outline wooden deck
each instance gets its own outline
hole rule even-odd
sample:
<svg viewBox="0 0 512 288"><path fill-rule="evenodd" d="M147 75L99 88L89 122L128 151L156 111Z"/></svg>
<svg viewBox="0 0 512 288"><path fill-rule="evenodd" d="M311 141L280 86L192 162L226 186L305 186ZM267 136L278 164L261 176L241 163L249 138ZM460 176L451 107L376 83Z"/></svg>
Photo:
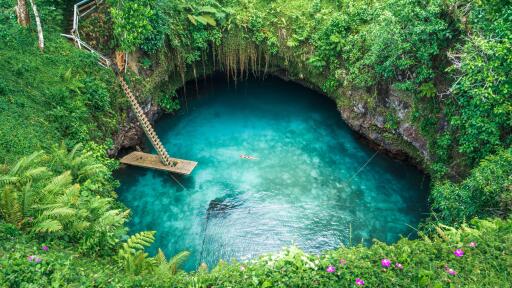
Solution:
<svg viewBox="0 0 512 288"><path fill-rule="evenodd" d="M124 164L129 165L147 168L185 175L189 175L197 165L197 162L186 160L171 158L173 162L178 163L174 166L166 166L162 164L158 155L151 154L140 152L133 152L125 156L119 161Z"/></svg>

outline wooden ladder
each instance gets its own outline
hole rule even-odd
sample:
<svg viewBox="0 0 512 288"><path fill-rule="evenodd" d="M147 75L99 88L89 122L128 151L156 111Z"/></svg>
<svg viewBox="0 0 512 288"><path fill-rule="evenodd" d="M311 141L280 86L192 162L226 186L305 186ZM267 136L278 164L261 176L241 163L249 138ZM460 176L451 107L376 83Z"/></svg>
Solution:
<svg viewBox="0 0 512 288"><path fill-rule="evenodd" d="M158 137L154 129L148 120L137 100L128 86L115 63L108 58L80 39L79 30L79 20L93 12L104 0L82 0L74 5L73 18L73 27L70 34L62 34L63 36L73 40L78 48L86 50L98 56L98 63L105 68L112 69L116 75L129 101L139 123L153 146L157 152L159 156L140 152L133 152L121 159L121 163L136 166L160 170L183 175L190 175L198 163L193 161L171 158ZM185 187L171 174L174 180L185 189Z"/></svg>
<svg viewBox="0 0 512 288"><path fill-rule="evenodd" d="M138 102L129 88L127 84L121 75L118 75L117 77L126 95L129 100L133 110L139 122L145 133L156 150L163 164L167 166L174 166L178 163L172 160L165 148L161 142L154 129L148 120Z"/></svg>

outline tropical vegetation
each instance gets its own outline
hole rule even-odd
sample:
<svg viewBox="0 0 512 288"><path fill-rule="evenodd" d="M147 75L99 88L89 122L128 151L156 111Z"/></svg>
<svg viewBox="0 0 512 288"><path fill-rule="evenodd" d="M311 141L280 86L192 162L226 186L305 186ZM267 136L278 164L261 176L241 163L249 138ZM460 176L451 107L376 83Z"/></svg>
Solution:
<svg viewBox="0 0 512 288"><path fill-rule="evenodd" d="M130 117L127 101L123 97L113 72L98 66L94 55L78 50L59 33L68 33L73 0L35 0L44 29L45 45L43 52L38 46L38 33L34 20L21 26L19 5L30 5L28 1L0 0L0 287L354 287L511 287L512 272L512 77L512 6L508 0L312 0L143 0L108 0L98 11L82 21L81 35L106 55L125 53L131 61L126 77L145 103L153 102L170 113L180 108L181 102L176 91L187 82L220 70L226 73L228 81L238 82L251 75L282 74L320 89L335 100L341 110L353 110L354 105L361 104L368 115L386 115L383 127L376 127L388 142L398 145L431 175L430 215L418 228L419 239L403 239L389 246L376 240L372 246L344 247L318 255L309 255L293 247L243 263L222 261L215 267L200 266L197 271L186 273L179 268L188 255L187 250L172 257L160 250L152 256L146 249L154 242L155 230L130 234L126 225L131 213L117 198L115 191L118 185L112 174L118 163L106 155L114 146L113 137ZM403 123L415 128L427 144L423 151L403 140ZM397 96L409 112L404 115L392 104L391 98ZM28 8L30 19L36 15Z"/></svg>

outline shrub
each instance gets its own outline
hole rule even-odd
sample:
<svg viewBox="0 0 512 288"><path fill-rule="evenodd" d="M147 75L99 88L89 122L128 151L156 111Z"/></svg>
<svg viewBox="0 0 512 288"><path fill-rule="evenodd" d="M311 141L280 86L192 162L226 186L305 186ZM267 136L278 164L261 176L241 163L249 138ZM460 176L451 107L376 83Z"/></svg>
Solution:
<svg viewBox="0 0 512 288"><path fill-rule="evenodd" d="M460 223L467 219L471 219L475 217L502 216L509 215L512 210L512 147L484 159L480 163L463 182L458 184L447 181L442 182L435 185L432 191L431 198L432 207L437 219L445 223Z"/></svg>

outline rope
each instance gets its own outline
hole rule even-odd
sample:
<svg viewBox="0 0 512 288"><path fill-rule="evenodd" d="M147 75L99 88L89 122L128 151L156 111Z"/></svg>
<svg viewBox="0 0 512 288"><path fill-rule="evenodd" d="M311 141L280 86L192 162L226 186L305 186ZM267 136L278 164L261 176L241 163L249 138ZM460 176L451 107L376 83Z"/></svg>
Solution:
<svg viewBox="0 0 512 288"><path fill-rule="evenodd" d="M350 184L353 179L371 162L380 151L382 148L382 147L378 149L359 169L349 180L347 183L347 185Z"/></svg>
<svg viewBox="0 0 512 288"><path fill-rule="evenodd" d="M171 178L185 190L186 190L186 188L174 175L170 173L171 174L169 174Z"/></svg>

